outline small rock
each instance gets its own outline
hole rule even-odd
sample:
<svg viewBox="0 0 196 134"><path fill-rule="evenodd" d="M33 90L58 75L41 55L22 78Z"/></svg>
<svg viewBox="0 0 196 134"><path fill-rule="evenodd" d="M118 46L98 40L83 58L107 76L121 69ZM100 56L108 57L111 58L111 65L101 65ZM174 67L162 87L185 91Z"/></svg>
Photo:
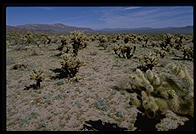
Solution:
<svg viewBox="0 0 196 134"><path fill-rule="evenodd" d="M106 111L108 111L110 108L108 103L103 99L100 99L95 102L95 107L96 107L101 110Z"/></svg>
<svg viewBox="0 0 196 134"><path fill-rule="evenodd" d="M56 84L59 86L64 84L64 80L59 80Z"/></svg>
<svg viewBox="0 0 196 134"><path fill-rule="evenodd" d="M76 104L78 108L81 108L81 104L78 99L75 103L75 106Z"/></svg>
<svg viewBox="0 0 196 134"><path fill-rule="evenodd" d="M116 115L117 117L122 118L124 117L124 113L120 111L121 112L117 112Z"/></svg>

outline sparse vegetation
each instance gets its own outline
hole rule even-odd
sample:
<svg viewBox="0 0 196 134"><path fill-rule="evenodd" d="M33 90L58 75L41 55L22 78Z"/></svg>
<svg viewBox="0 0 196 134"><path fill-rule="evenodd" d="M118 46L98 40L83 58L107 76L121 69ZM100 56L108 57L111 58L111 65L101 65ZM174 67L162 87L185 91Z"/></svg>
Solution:
<svg viewBox="0 0 196 134"><path fill-rule="evenodd" d="M125 33L86 33L79 31L74 31L64 34L30 32L22 33L10 32L6 33L7 55L7 63L6 61L7 72L7 130L81 130L85 120L100 120L104 122L113 122L124 128L133 131L139 128L136 122L140 113L144 120L153 120L158 121L153 127L160 131L167 131L178 128L194 118L194 104L193 61L194 52L193 35L179 34L147 34ZM23 90L26 84L29 86L24 89L34 88L43 90ZM36 107L36 114L28 111L33 111ZM32 79L36 84L30 85ZM42 69L36 67L41 65ZM76 82L69 82L73 79Z"/></svg>
<svg viewBox="0 0 196 134"><path fill-rule="evenodd" d="M33 80L35 80L36 81L35 88L38 89L41 87L41 84L40 84L45 78L43 71L39 68L37 69L35 69L33 70L31 76L30 74L30 79Z"/></svg>

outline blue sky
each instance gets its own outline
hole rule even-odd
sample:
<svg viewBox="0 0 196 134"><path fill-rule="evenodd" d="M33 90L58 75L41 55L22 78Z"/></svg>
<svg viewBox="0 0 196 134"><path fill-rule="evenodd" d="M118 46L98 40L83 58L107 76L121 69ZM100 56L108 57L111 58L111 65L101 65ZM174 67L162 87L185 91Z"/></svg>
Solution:
<svg viewBox="0 0 196 134"><path fill-rule="evenodd" d="M193 25L193 6L120 6L108 7L6 7L6 21L7 25L11 25L13 26L17 25L30 24L48 24L61 23L67 25L83 27L88 27L93 29L112 28L128 28L151 27L155 28L168 27L178 27L190 25Z"/></svg>

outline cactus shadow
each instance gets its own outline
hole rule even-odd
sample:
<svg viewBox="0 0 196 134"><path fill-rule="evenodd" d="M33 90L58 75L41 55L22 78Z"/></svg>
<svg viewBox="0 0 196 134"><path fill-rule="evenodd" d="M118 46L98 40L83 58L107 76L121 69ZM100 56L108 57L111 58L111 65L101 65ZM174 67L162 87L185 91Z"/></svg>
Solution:
<svg viewBox="0 0 196 134"><path fill-rule="evenodd" d="M28 90L32 88L32 89L36 89L36 85L34 84L32 84L28 86L25 86L24 90Z"/></svg>
<svg viewBox="0 0 196 134"><path fill-rule="evenodd" d="M159 117L154 119L150 119L141 113L140 112L137 116L137 119L135 123L135 127L137 127L136 131L157 131L156 126L156 124L160 122L161 120L162 119L166 117L163 115L162 115Z"/></svg>
<svg viewBox="0 0 196 134"><path fill-rule="evenodd" d="M117 91L127 91L129 93L134 93L134 91L133 91L129 88L124 88L114 85L116 86L111 86L110 88Z"/></svg>
<svg viewBox="0 0 196 134"><path fill-rule="evenodd" d="M90 121L85 121L85 124L84 124L82 129L80 130L90 130L105 131L124 131L129 129L125 128L122 128L117 125L118 124L112 123L102 122L100 119L96 121L88 120Z"/></svg>
<svg viewBox="0 0 196 134"><path fill-rule="evenodd" d="M61 56L61 53L57 53L59 54L56 54L53 56L57 57Z"/></svg>
<svg viewBox="0 0 196 134"><path fill-rule="evenodd" d="M180 58L172 58L172 60L183 60L192 61L192 59L188 59Z"/></svg>
<svg viewBox="0 0 196 134"><path fill-rule="evenodd" d="M63 71L62 69L58 68L56 69L49 69L53 72L56 73L56 76L53 76L49 79L53 80L67 78L68 76L69 75L64 72Z"/></svg>

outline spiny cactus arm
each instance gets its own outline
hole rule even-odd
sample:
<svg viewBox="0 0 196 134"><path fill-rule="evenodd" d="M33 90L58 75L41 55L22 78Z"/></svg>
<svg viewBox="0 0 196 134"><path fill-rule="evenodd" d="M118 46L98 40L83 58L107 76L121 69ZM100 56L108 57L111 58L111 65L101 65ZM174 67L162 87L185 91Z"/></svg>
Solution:
<svg viewBox="0 0 196 134"><path fill-rule="evenodd" d="M137 107L141 107L141 101L137 98L137 94L136 93L132 93L130 96L130 100L129 104L134 105Z"/></svg>
<svg viewBox="0 0 196 134"><path fill-rule="evenodd" d="M161 111L161 114L165 114L166 112L167 110L168 112L169 107L166 99L159 98L155 98L155 101L159 108L159 111Z"/></svg>
<svg viewBox="0 0 196 134"><path fill-rule="evenodd" d="M180 67L177 66L173 64L171 64L169 65L170 69L170 73L172 73L177 77L175 78L181 80L181 84L180 82L181 85L178 85L182 88L179 88L183 91L185 92L183 93L187 93L188 96L186 97L190 98L192 95L193 98L193 94L194 88L193 88L194 86L193 79L189 74L185 66L183 65ZM174 79L174 81L178 81L176 80ZM184 86L185 88L185 89L183 88ZM191 96L189 96L190 94Z"/></svg>
<svg viewBox="0 0 196 134"><path fill-rule="evenodd" d="M145 112L148 118L154 118L155 117L157 112L159 109L159 108L156 102L155 103L155 98L151 96L147 95L148 94L144 91L141 92L142 98L142 105L145 110Z"/></svg>
<svg viewBox="0 0 196 134"><path fill-rule="evenodd" d="M149 94L154 91L153 87L150 83L145 77L143 73L140 69L136 69L136 76L130 76L130 82L131 86L132 86L140 90L146 89L146 92Z"/></svg>

